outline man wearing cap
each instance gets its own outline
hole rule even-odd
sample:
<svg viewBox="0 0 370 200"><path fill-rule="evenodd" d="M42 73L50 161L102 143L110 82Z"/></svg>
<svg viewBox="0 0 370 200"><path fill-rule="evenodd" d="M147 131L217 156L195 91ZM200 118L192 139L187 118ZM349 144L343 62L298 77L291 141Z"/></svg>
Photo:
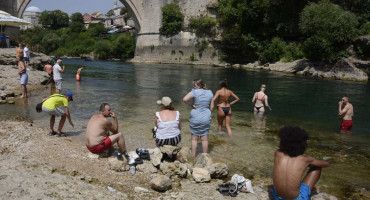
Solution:
<svg viewBox="0 0 370 200"><path fill-rule="evenodd" d="M64 125L66 117L67 117L72 127L74 127L74 124L72 123L70 113L68 107L68 103L69 101L73 101L73 96L71 92L67 92L63 95L59 94L56 94L52 95L45 100L41 103L36 106L36 111L39 112L45 112L50 115L51 115L50 122L50 127L51 131L48 135L53 135L57 134L60 138L60 136L65 136L63 132L62 133L62 129ZM58 128L57 132L54 131L55 116L60 116L61 118ZM64 106L64 110L60 107Z"/></svg>
<svg viewBox="0 0 370 200"><path fill-rule="evenodd" d="M62 63L62 60L60 59L58 59L56 64L53 67L53 78L55 83L56 91L57 94L60 94L62 86L62 78L61 73L64 73L65 69L65 66L61 67Z"/></svg>

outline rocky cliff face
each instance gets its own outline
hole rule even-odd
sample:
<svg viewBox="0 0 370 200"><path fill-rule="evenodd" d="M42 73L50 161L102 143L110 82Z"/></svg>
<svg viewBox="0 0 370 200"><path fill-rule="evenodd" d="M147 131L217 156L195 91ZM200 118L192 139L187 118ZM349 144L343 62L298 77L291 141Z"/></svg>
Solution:
<svg viewBox="0 0 370 200"><path fill-rule="evenodd" d="M343 58L334 64L317 63L306 60L297 60L289 63L277 62L273 64L269 64L262 66L257 63L258 62L245 65L234 65L232 66L238 68L253 69L258 69L274 71L292 73L299 75L321 78L325 78L339 80L364 81L368 81L368 75L366 71L368 72L370 65L370 61L363 61L352 58Z"/></svg>

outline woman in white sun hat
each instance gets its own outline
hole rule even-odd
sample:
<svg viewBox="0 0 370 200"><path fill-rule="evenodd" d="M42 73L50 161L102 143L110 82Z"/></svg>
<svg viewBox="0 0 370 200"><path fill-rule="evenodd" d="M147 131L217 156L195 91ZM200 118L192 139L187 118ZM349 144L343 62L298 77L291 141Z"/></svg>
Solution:
<svg viewBox="0 0 370 200"><path fill-rule="evenodd" d="M168 145L177 146L178 144L181 140L181 124L180 115L179 111L174 111L171 98L167 97L162 97L162 99L157 101L157 104L159 104L161 108L161 111L155 113L156 117L155 121L155 125L157 129L155 135L155 140L157 147L163 146L164 145Z"/></svg>

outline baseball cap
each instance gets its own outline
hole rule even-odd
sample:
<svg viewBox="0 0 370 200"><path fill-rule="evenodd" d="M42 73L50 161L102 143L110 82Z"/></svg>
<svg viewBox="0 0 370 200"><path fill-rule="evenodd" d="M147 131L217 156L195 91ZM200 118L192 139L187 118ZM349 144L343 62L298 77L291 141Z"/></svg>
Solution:
<svg viewBox="0 0 370 200"><path fill-rule="evenodd" d="M169 106L171 104L172 100L168 97L162 97L162 99L161 100L157 100L157 104L161 104L165 106Z"/></svg>
<svg viewBox="0 0 370 200"><path fill-rule="evenodd" d="M71 92L67 91L64 95L66 95L70 97L70 101L73 101L73 96Z"/></svg>

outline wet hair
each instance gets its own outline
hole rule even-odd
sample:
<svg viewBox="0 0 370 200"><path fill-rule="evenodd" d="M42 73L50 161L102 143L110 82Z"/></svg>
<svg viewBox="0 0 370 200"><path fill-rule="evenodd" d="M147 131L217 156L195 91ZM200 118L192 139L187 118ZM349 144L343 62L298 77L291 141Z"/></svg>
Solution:
<svg viewBox="0 0 370 200"><path fill-rule="evenodd" d="M224 87L227 88L227 80L225 77L225 79L220 81L219 84L220 87Z"/></svg>
<svg viewBox="0 0 370 200"><path fill-rule="evenodd" d="M266 90L266 85L264 84L261 85L261 90Z"/></svg>
<svg viewBox="0 0 370 200"><path fill-rule="evenodd" d="M169 110L174 110L174 108L171 102L168 106L165 106L162 104L164 108L164 109Z"/></svg>
<svg viewBox="0 0 370 200"><path fill-rule="evenodd" d="M42 111L42 104L44 103L40 103L36 105L36 111Z"/></svg>
<svg viewBox="0 0 370 200"><path fill-rule="evenodd" d="M102 103L100 107L100 111L105 111L105 106L108 105L109 107L109 104L107 103Z"/></svg>
<svg viewBox="0 0 370 200"><path fill-rule="evenodd" d="M193 86L198 86L202 89L206 89L206 85L203 81L202 79L198 78L199 79L194 79L193 82Z"/></svg>
<svg viewBox="0 0 370 200"><path fill-rule="evenodd" d="M342 95L342 99L343 97L347 99L348 102L349 100L348 95Z"/></svg>
<svg viewBox="0 0 370 200"><path fill-rule="evenodd" d="M307 141L309 138L309 136L307 132L299 127L291 126L284 126L279 130L278 134L280 138L280 151L290 156L291 157L296 157L300 155L303 155L307 147Z"/></svg>

